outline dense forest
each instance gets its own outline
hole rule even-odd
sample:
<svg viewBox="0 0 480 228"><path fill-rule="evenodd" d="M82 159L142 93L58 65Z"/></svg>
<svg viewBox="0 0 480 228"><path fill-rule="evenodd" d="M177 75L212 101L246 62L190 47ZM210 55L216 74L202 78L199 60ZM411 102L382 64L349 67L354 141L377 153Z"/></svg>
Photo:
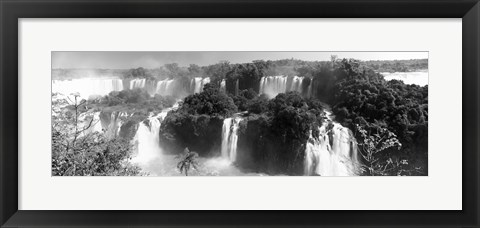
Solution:
<svg viewBox="0 0 480 228"><path fill-rule="evenodd" d="M414 60L395 60L387 61L383 60L369 61L365 61L363 64L368 67L378 72L403 72L422 71L428 69L428 59L416 59Z"/></svg>
<svg viewBox="0 0 480 228"><path fill-rule="evenodd" d="M407 85L397 80L388 81L378 72L404 72L428 69L428 60L374 61L360 61L353 59L340 59L333 55L330 61L306 61L291 59L268 61L261 60L240 64L233 64L226 61L207 66L190 65L184 68L173 62L157 69L101 70L109 75L120 75L125 80L146 79L145 87L112 92L105 96L63 104L60 114L54 116L54 147L52 169L56 175L120 175L142 175L140 168L123 162L134 154L128 142L132 140L141 121L151 127L151 113L159 113L178 101L178 108L170 109L161 122L157 138L167 154L182 155L193 165L195 156L204 157L216 157L222 149L222 128L228 118L239 118L237 155L234 165L243 170L271 175L304 175L306 150L308 143L324 134L331 134L336 126L329 116L346 128L355 139L359 153L357 175L428 175L428 86ZM126 112L123 122L117 134L107 138L97 133L86 136L76 122L81 113L100 111L100 118L113 118L113 113ZM271 75L284 75L287 87L294 88L295 76L303 78L297 89L289 89L272 97L262 93L262 80ZM174 80L169 88L174 92L167 94L153 94L148 87L149 81L153 85L162 80ZM72 70L69 74L57 69L53 78L77 77L83 70ZM202 90L196 93L192 87L194 77L210 79L202 85ZM73 128L73 136L66 135L57 129L68 127ZM94 164L101 160L107 165L99 167ZM119 145L123 149L110 155ZM194 156L189 151L196 151ZM184 159L181 168L186 164ZM323 133L322 126L327 129Z"/></svg>
<svg viewBox="0 0 480 228"><path fill-rule="evenodd" d="M121 76L127 78L135 78L140 77L152 79L159 79L181 77L203 77L224 78L226 74L231 71L232 64L227 61L222 61L218 63L206 66L199 66L195 64L191 64L188 66L180 66L175 63L166 64L161 67L153 69L147 69L142 67L130 69L64 69L60 68L56 69L52 69L52 80L67 79L89 77L104 77ZM283 59L280 60L256 61L259 63L265 63L269 66L266 69L262 67L266 75L312 76L304 71L325 61L306 61L295 59ZM414 59L410 60L386 60L362 61L361 65L372 69L378 72L400 72L423 71L428 69L428 59ZM332 59L336 59L336 56L332 56ZM240 64L246 67L246 64Z"/></svg>

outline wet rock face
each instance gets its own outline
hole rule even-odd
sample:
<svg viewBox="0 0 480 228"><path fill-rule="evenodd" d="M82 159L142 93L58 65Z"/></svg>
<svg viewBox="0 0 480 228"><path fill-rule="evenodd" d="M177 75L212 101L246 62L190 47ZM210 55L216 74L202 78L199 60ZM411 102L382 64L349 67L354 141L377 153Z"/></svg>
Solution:
<svg viewBox="0 0 480 228"><path fill-rule="evenodd" d="M131 119L130 119L126 121L120 128L119 136L128 140L132 140L134 137L138 128L138 126L139 120Z"/></svg>
<svg viewBox="0 0 480 228"><path fill-rule="evenodd" d="M128 140L132 140L138 128L138 123L145 120L148 116L142 112L131 113L120 109L111 108L100 112L99 117L102 130L107 136L112 138L117 136Z"/></svg>

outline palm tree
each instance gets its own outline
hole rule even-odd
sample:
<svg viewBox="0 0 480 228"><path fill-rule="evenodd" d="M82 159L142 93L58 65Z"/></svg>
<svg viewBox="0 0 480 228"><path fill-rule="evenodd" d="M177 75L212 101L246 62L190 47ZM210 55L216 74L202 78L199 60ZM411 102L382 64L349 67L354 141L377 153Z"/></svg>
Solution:
<svg viewBox="0 0 480 228"><path fill-rule="evenodd" d="M182 158L182 160L177 164L177 168L180 170L180 174L181 173L185 172L185 175L188 176L188 171L193 167L194 169L198 169L198 163L197 159L199 155L197 154L199 153L189 151L189 149L187 148L185 148Z"/></svg>

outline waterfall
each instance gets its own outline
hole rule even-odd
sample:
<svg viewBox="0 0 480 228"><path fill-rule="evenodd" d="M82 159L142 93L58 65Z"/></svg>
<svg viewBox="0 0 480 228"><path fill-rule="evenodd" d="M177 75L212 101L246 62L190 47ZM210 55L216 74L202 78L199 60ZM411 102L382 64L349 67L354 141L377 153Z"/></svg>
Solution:
<svg viewBox="0 0 480 228"><path fill-rule="evenodd" d="M210 83L210 78L208 77L204 78L198 77L194 77L196 78L192 78L190 84L190 90L194 93L199 93L203 91L203 86L208 83Z"/></svg>
<svg viewBox="0 0 480 228"><path fill-rule="evenodd" d="M113 91L119 91L123 90L123 83L121 79L115 78L96 79L92 78L80 78L82 79L62 80L52 80L52 92L67 95L74 93L79 93L80 97L84 99L91 98L97 96L103 96L108 94Z"/></svg>
<svg viewBox="0 0 480 228"><path fill-rule="evenodd" d="M307 89L306 97L308 98L312 97L312 90L313 84L313 80L314 79L310 80L310 83Z"/></svg>
<svg viewBox="0 0 480 228"><path fill-rule="evenodd" d="M157 86L157 82L152 80L147 80L145 84L144 88L148 93L151 97L154 97L156 93Z"/></svg>
<svg viewBox="0 0 480 228"><path fill-rule="evenodd" d="M222 140L221 151L222 157L231 162L232 162L236 161L237 151L238 131L239 125L242 119L241 117L234 117L232 118L226 118L223 123L222 132Z"/></svg>
<svg viewBox="0 0 480 228"><path fill-rule="evenodd" d="M132 79L130 82L129 86L131 90L137 88L143 88L145 87L146 79L144 78L142 79Z"/></svg>
<svg viewBox="0 0 480 228"><path fill-rule="evenodd" d="M110 113L110 115L107 114L109 113L101 113L99 114L100 122L100 126L95 125L94 128L98 130L101 126L102 131L104 132L105 136L109 138L113 138L119 135L120 130L123 123L123 119L129 115L125 112L119 112L115 111Z"/></svg>
<svg viewBox="0 0 480 228"><path fill-rule="evenodd" d="M92 132L102 132L102 127L100 117L100 112L95 112L93 116L93 120L92 124L93 124L91 131Z"/></svg>
<svg viewBox="0 0 480 228"><path fill-rule="evenodd" d="M299 92L301 95L303 91L303 83L304 77L295 76L291 77L285 76L267 76L261 78L260 83L260 87L259 94L266 94L270 98L274 97L280 93L286 93L284 92L294 91Z"/></svg>
<svg viewBox="0 0 480 228"><path fill-rule="evenodd" d="M337 123L327 120L319 129L319 136L315 138L310 130L310 135L306 145L304 165L305 171L305 175L336 176L351 176L357 174L358 159L357 156L357 144L353 135L349 129L344 127Z"/></svg>
<svg viewBox="0 0 480 228"><path fill-rule="evenodd" d="M225 92L226 92L226 81L227 80L223 79L220 84L220 91Z"/></svg>
<svg viewBox="0 0 480 228"><path fill-rule="evenodd" d="M201 91L203 91L203 87L207 84L210 83L210 79L211 78L207 77L203 79L202 82Z"/></svg>
<svg viewBox="0 0 480 228"><path fill-rule="evenodd" d="M172 79L164 79L166 80L159 81L157 82L156 93L157 94L164 96L171 95L173 95L175 91L174 90L174 80Z"/></svg>
<svg viewBox="0 0 480 228"><path fill-rule="evenodd" d="M136 156L132 158L132 163L142 164L146 164L153 159L161 157L162 151L159 139L159 135L161 124L164 119L167 115L169 111L178 108L178 101L173 107L165 109L161 112L156 115L151 114L147 119L139 123L137 131L132 141L134 145L134 149L136 152Z"/></svg>
<svg viewBox="0 0 480 228"><path fill-rule="evenodd" d="M292 82L288 91L296 91L300 93L302 93L302 87L303 79L305 78L301 77L295 76L292 78Z"/></svg>
<svg viewBox="0 0 480 228"><path fill-rule="evenodd" d="M274 98L277 94L286 92L287 77L285 76L268 76L266 77L262 77L260 83L260 94L265 94L270 98Z"/></svg>
<svg viewBox="0 0 480 228"><path fill-rule="evenodd" d="M137 155L132 159L132 162L144 164L156 157L161 156L161 150L159 142L159 132L161 124L160 120L161 116L158 115L150 117L146 120L139 123L137 131L134 137L134 141L136 148Z"/></svg>

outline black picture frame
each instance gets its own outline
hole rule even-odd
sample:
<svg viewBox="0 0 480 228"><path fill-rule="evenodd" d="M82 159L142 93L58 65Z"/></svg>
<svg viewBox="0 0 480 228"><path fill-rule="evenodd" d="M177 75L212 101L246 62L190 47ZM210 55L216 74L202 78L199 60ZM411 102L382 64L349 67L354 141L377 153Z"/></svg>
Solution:
<svg viewBox="0 0 480 228"><path fill-rule="evenodd" d="M478 0L299 0L223 0L144 0L140 1L130 0L61 0L0 0L1 25L0 82L1 87L0 100L0 163L0 223L2 227L59 227L126 226L131 227L152 226L201 227L262 227L266 226L285 227L411 227L479 227L479 133L479 116L480 6ZM462 153L463 157L462 178L462 200L463 210L457 211L32 211L18 210L18 97L18 18L171 18L419 18L462 18L462 79L455 78L451 80L462 80Z"/></svg>

